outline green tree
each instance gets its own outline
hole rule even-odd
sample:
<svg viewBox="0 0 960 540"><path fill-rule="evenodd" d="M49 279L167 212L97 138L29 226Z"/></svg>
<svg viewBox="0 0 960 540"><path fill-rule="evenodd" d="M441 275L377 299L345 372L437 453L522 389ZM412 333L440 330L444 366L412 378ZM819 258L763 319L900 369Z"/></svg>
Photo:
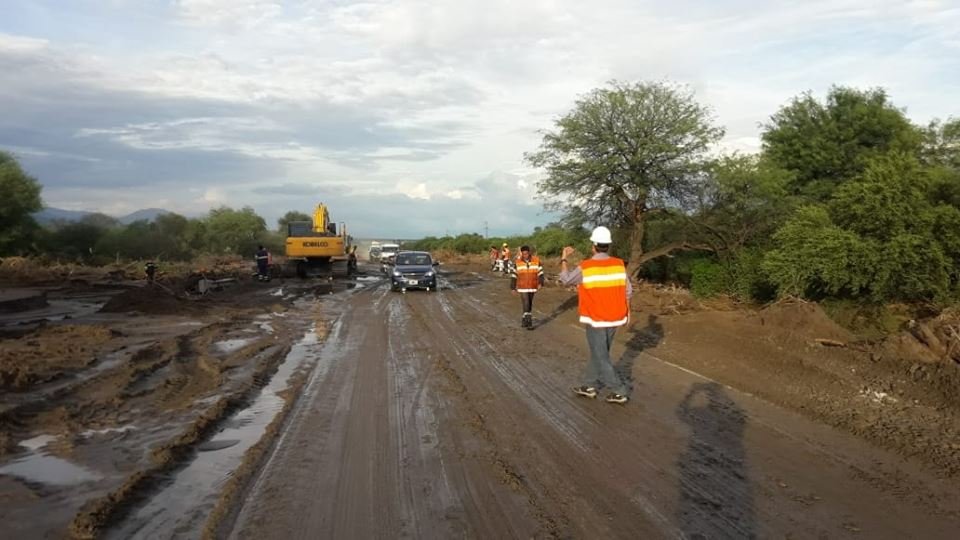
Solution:
<svg viewBox="0 0 960 540"><path fill-rule="evenodd" d="M98 253L98 242L108 233L109 229L87 222L79 221L62 225L51 233L48 238L49 245L45 246L45 250L53 255L90 262Z"/></svg>
<svg viewBox="0 0 960 540"><path fill-rule="evenodd" d="M277 220L277 231L286 236L288 222L312 222L312 216L302 212L292 210L285 213L282 217Z"/></svg>
<svg viewBox="0 0 960 540"><path fill-rule="evenodd" d="M554 209L572 209L591 222L623 228L629 232L629 271L633 276L645 261L686 247L686 243L679 242L645 251L644 241L646 219L653 213L690 204L706 166L706 152L724 135L724 129L714 126L711 110L696 101L691 91L672 84L660 82L625 83L613 82L606 88L596 89L577 101L572 111L555 122L555 129L544 134L539 150L525 156L529 164L546 169L547 177L537 185L540 192Z"/></svg>
<svg viewBox="0 0 960 540"><path fill-rule="evenodd" d="M923 130L923 144L922 157L925 164L943 167L956 171L960 171L960 118L951 118L946 121L934 120Z"/></svg>
<svg viewBox="0 0 960 540"><path fill-rule="evenodd" d="M735 257L744 247L765 243L776 229L782 224L793 203L787 191L793 175L760 156L734 154L719 158L712 165L709 173L710 181L703 183L700 198L700 206L695 224L704 231L704 241L714 246L714 251L721 257Z"/></svg>
<svg viewBox="0 0 960 540"><path fill-rule="evenodd" d="M118 227L122 224L116 218L99 212L95 212L84 216L78 222L104 230Z"/></svg>
<svg viewBox="0 0 960 540"><path fill-rule="evenodd" d="M206 219L206 246L210 253L229 253L245 255L250 255L254 253L262 233L266 231L265 220L249 207L245 207L240 210L235 210L224 206L210 211Z"/></svg>
<svg viewBox="0 0 960 540"><path fill-rule="evenodd" d="M25 173L13 156L0 150L0 255L23 252L29 248L38 227L31 214L42 209L41 186L34 178Z"/></svg>
<svg viewBox="0 0 960 540"><path fill-rule="evenodd" d="M904 112L891 104L885 91L881 89L861 90L834 86L830 90L822 103L808 93L795 98L771 117L762 134L764 155L775 164L796 174L791 186L794 193L805 195L816 201L826 201L837 186L861 173L872 158L893 151L916 154L922 146L924 136L906 117Z"/></svg>
<svg viewBox="0 0 960 540"><path fill-rule="evenodd" d="M897 301L941 301L947 299L957 284L956 258L960 251L960 211L949 205L932 203L928 195L929 171L910 155L894 153L868 161L863 173L836 189L827 204L804 206L774 236L777 246L765 256L763 266L782 293L816 297L835 296L853 298L864 297L874 302Z"/></svg>

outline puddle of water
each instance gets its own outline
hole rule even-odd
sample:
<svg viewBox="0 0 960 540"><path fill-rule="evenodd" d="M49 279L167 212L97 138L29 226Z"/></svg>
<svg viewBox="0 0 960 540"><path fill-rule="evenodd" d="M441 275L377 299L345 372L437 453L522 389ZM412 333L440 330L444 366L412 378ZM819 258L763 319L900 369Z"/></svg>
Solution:
<svg viewBox="0 0 960 540"><path fill-rule="evenodd" d="M21 441L19 445L33 451L38 451L57 439L57 437L49 434L45 434Z"/></svg>
<svg viewBox="0 0 960 540"><path fill-rule="evenodd" d="M123 433L135 430L136 426L128 424L123 426L112 428L108 428L97 430L87 430L79 434L83 437L87 438L98 435L105 435L113 433Z"/></svg>
<svg viewBox="0 0 960 540"><path fill-rule="evenodd" d="M26 481L52 485L73 485L100 480L102 476L90 470L58 457L48 455L42 451L48 444L56 440L56 436L48 435L41 435L21 442L19 445L30 450L28 455L18 458L0 467L0 475L6 475L20 478Z"/></svg>
<svg viewBox="0 0 960 540"><path fill-rule="evenodd" d="M240 349L249 344L255 341L255 338L237 338L235 339L231 339L215 342L214 346L219 352L226 353L230 353Z"/></svg>
<svg viewBox="0 0 960 540"><path fill-rule="evenodd" d="M268 322L263 322L258 325L261 330L269 334L273 334L275 331L274 327Z"/></svg>
<svg viewBox="0 0 960 540"><path fill-rule="evenodd" d="M240 464L246 451L260 440L268 426L282 409L285 401L278 395L288 387L290 378L307 360L317 360L322 345L315 331L310 331L293 346L269 383L263 387L250 406L235 413L223 423L222 430L211 439L199 445L195 458L183 469L175 475L171 484L118 526L107 534L107 538L170 538L179 530L199 531L208 513L216 502L221 489Z"/></svg>

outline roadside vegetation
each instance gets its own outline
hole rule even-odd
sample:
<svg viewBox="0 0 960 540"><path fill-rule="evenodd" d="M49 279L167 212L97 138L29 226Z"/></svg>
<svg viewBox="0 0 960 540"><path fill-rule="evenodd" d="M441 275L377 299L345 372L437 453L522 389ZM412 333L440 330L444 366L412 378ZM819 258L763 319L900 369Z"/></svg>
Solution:
<svg viewBox="0 0 960 540"><path fill-rule="evenodd" d="M690 89L667 82L612 83L580 97L572 109L545 131L539 147L524 156L527 163L545 172L538 186L546 205L563 217L526 235L486 238L479 234L424 238L405 247L461 253L485 253L491 246L531 244L544 256L556 256L565 244L588 250L588 229L598 223L615 229L615 253L628 261L630 270L637 278L682 284L701 297L726 295L742 301L765 302L788 296L816 300L848 312L852 307L899 303L939 308L960 300L960 119L937 120L923 126L912 123L881 89L831 88L823 98L806 92L785 103L762 127L760 152L753 154L717 152L724 133L709 107L699 103ZM197 220L172 213L126 225L99 213L76 221L37 225L30 216L42 207L40 184L23 171L13 156L0 152L0 256L28 255L56 262L99 264L148 259L187 261L203 255L250 255L259 243L279 253L286 221L310 217L291 211L272 230L252 208L217 208Z"/></svg>
<svg viewBox="0 0 960 540"><path fill-rule="evenodd" d="M478 235L423 239L416 247L479 253L493 245L529 243L546 256L556 255L564 242L587 248L587 230L596 223L616 228L614 252L627 260L634 275L648 280L681 283L700 296L728 295L742 301L769 301L788 296L821 301L840 314L874 310L881 305L899 302L936 310L960 300L960 119L936 120L925 126L914 125L881 89L831 88L823 99L807 92L785 103L762 127L762 149L758 154L717 153L714 146L724 134L709 111L684 87L661 82L629 84L616 82L581 97L544 135L540 147L525 158L546 173L538 188L551 209L562 212L564 220L524 236L484 239Z"/></svg>

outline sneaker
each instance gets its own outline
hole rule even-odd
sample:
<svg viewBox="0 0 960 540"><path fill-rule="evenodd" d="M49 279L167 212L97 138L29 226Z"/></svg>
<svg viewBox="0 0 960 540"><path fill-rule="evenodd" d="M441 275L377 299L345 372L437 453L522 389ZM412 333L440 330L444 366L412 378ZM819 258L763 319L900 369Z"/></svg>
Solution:
<svg viewBox="0 0 960 540"><path fill-rule="evenodd" d="M582 386L574 388L574 392L579 395L590 398L595 398L598 394L596 388L591 386Z"/></svg>
<svg viewBox="0 0 960 540"><path fill-rule="evenodd" d="M628 397L617 393L611 393L606 396L605 400L609 403L621 404L625 404L629 399Z"/></svg>

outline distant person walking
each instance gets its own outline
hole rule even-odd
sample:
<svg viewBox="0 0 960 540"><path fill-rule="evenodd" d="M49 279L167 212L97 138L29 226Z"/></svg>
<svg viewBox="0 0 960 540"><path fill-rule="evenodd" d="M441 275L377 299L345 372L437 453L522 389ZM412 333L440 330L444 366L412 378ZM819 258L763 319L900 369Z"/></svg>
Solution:
<svg viewBox="0 0 960 540"><path fill-rule="evenodd" d="M605 397L608 403L625 404L628 400L628 387L613 367L610 357L610 352L616 329L629 321L629 297L632 292L624 261L608 254L612 239L609 228L601 226L594 229L590 238L592 245L592 257L581 262L580 266L570 270L567 259L576 252L573 247L567 246L562 251L560 282L567 286L578 285L580 323L585 323L586 338L590 354L581 386L574 388L575 394L594 399L600 388L606 387L610 393Z"/></svg>
<svg viewBox="0 0 960 540"><path fill-rule="evenodd" d="M257 276L259 281L269 281L269 267L270 253L261 245L259 245L255 256L257 265L258 272Z"/></svg>
<svg viewBox="0 0 960 540"><path fill-rule="evenodd" d="M510 270L510 266L511 250L506 242L502 244L502 248L500 254L500 259L502 266L501 271L506 275Z"/></svg>
<svg viewBox="0 0 960 540"><path fill-rule="evenodd" d="M489 252L489 257L491 265L491 271L497 271L497 263L499 256L499 251L495 245L491 245Z"/></svg>
<svg viewBox="0 0 960 540"><path fill-rule="evenodd" d="M149 260L145 265L144 270L147 277L148 283L152 285L154 283L158 266L157 264Z"/></svg>
<svg viewBox="0 0 960 540"><path fill-rule="evenodd" d="M529 330L533 330L532 310L534 295L544 283L544 273L539 258L532 254L529 246L525 245L520 247L520 255L511 269L511 276L510 283L512 292L520 295L522 302L522 314L521 327Z"/></svg>

